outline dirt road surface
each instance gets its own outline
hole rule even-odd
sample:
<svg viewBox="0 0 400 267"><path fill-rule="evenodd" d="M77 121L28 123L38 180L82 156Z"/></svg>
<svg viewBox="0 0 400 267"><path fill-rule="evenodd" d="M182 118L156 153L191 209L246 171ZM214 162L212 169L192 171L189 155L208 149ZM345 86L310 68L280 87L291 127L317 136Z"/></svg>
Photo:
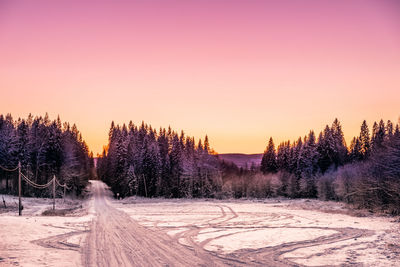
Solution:
<svg viewBox="0 0 400 267"><path fill-rule="evenodd" d="M224 265L221 260L216 260L207 252L203 250L191 249L181 245L170 237L162 232L154 232L142 226L132 219L125 213L114 208L109 202L110 192L102 182L98 181L92 181L92 187L96 216L92 223L88 237L83 249L83 258L84 266L220 266Z"/></svg>

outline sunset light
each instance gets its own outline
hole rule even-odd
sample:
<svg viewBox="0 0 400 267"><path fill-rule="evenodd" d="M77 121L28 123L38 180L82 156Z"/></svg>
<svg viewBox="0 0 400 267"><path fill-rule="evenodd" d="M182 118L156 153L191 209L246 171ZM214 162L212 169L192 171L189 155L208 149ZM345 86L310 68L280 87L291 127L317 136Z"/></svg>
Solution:
<svg viewBox="0 0 400 267"><path fill-rule="evenodd" d="M400 266L400 0L23 0L0 0L0 266L113 267L179 267L214 266L223 267Z"/></svg>
<svg viewBox="0 0 400 267"><path fill-rule="evenodd" d="M397 122L399 116L400 56L400 4L396 1L142 1L59 1L2 1L0 3L0 66L1 114L11 113L15 117L25 117L30 113L43 116L47 111L54 120L59 114L62 120L75 122L93 153L100 153L107 140L111 121L140 124L142 120L156 127L171 127L184 130L188 135L203 138L207 133L216 152L261 153L272 135L276 143L288 139L293 140L313 129L318 132L337 117L342 123L347 141L357 134L364 119L370 124L382 118Z"/></svg>

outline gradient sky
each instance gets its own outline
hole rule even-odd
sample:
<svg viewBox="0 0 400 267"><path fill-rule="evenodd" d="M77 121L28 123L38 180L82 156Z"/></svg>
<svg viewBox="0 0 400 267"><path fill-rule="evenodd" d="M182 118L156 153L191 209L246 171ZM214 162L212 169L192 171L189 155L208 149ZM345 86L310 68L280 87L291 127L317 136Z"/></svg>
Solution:
<svg viewBox="0 0 400 267"><path fill-rule="evenodd" d="M119 123L132 121L138 124L143 120L154 127L169 126L198 138L208 134L212 145L217 152L259 153L263 151L270 135L278 142L303 136L311 129L319 131L337 116L342 123L347 140L358 134L361 122L366 119L371 127L373 121L382 118L397 122L400 112L400 1L393 0L293 1L212 0L148 1L39 1L0 0L0 114L12 113L14 117L49 113L52 119L60 114L62 120L77 124L90 148L97 154L107 142L108 130L112 119Z"/></svg>

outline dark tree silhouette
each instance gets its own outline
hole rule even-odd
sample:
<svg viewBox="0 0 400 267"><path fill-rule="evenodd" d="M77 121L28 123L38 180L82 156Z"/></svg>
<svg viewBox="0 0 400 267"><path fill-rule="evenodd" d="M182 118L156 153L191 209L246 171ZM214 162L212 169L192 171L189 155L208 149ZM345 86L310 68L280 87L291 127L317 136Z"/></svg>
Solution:
<svg viewBox="0 0 400 267"><path fill-rule="evenodd" d="M143 122L139 128L130 121L128 130L124 125L121 127L112 123L110 128L109 143L99 160L97 166L98 176L109 185L114 193L118 193L123 197L133 195L152 197L160 196L177 198L182 197L213 197L220 189L221 185L218 159L210 147L208 138L206 135L203 146L201 139L196 148L194 138L186 137L183 131L179 135L170 128L166 129L161 128L158 133L154 129Z"/></svg>
<svg viewBox="0 0 400 267"><path fill-rule="evenodd" d="M276 155L274 143L272 137L269 140L268 145L266 149L262 158L261 165L261 170L264 174L267 173L273 173L277 171L277 168Z"/></svg>
<svg viewBox="0 0 400 267"><path fill-rule="evenodd" d="M77 194L80 194L87 182L94 174L93 170L94 166L93 158L75 124L71 128L69 123L62 124L60 117L51 122L47 113L44 117L33 117L30 113L27 119L19 119L14 121L10 113L5 116L0 115L0 165L8 167L16 166L20 161L22 166L22 171L35 182L41 184L47 183L55 174L60 182L64 182ZM5 180L5 186L1 188L2 182L0 185L0 191L7 193L17 193L18 187L16 173L8 173L0 170L0 180ZM24 195L31 196L48 196L49 192L45 190L38 190L29 186L22 181L22 191Z"/></svg>

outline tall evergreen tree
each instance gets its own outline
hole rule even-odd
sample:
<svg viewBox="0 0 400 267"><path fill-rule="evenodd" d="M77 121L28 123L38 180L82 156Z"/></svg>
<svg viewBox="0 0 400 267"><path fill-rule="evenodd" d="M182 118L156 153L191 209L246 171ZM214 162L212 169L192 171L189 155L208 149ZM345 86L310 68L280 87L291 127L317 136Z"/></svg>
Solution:
<svg viewBox="0 0 400 267"><path fill-rule="evenodd" d="M388 119L386 126L387 139L391 139L394 133L393 123L389 120Z"/></svg>
<svg viewBox="0 0 400 267"><path fill-rule="evenodd" d="M347 159L348 153L348 152L341 125L338 119L336 118L333 123L331 128L332 130L332 136L334 140L333 161L335 165L336 168L345 164Z"/></svg>
<svg viewBox="0 0 400 267"><path fill-rule="evenodd" d="M301 187L302 195L306 197L316 197L316 188L314 176L319 170L318 162L319 156L316 143L314 131L310 131L309 135L305 138L305 142L300 151L298 159L298 165L297 169L300 174L301 178L300 187Z"/></svg>
<svg viewBox="0 0 400 267"><path fill-rule="evenodd" d="M210 151L210 147L208 137L206 134L204 141L204 151L208 154Z"/></svg>
<svg viewBox="0 0 400 267"><path fill-rule="evenodd" d="M360 154L362 157L362 159L367 159L370 153L370 135L368 126L365 120L364 120L361 126L360 137L359 135L360 147Z"/></svg>
<svg viewBox="0 0 400 267"><path fill-rule="evenodd" d="M361 151L361 146L359 137L354 137L352 140L350 147L350 149L349 160L352 162L358 161L362 159L363 157L363 156L360 151Z"/></svg>
<svg viewBox="0 0 400 267"><path fill-rule="evenodd" d="M336 144L333 130L327 125L326 126L318 141L318 152L320 155L318 164L321 171L323 173L330 169L333 164L335 164L335 156Z"/></svg>
<svg viewBox="0 0 400 267"><path fill-rule="evenodd" d="M277 151L277 168L278 170L290 172L290 149L291 151L290 145L290 141L286 142L284 142L279 145Z"/></svg>
<svg viewBox="0 0 400 267"><path fill-rule="evenodd" d="M274 173L277 171L276 156L275 148L274 143L272 137L269 140L268 145L266 149L262 158L261 165L261 171L264 173Z"/></svg>
<svg viewBox="0 0 400 267"><path fill-rule="evenodd" d="M172 197L180 197L180 187L181 177L183 172L182 159L182 148L177 134L174 134L172 141L171 147L171 151L169 159L170 159L171 182L171 189Z"/></svg>
<svg viewBox="0 0 400 267"><path fill-rule="evenodd" d="M379 124L375 122L373 126L373 131L371 141L371 150L372 152L376 152L382 149L383 148L383 144L386 138L386 128L384 123L383 120L380 120Z"/></svg>

